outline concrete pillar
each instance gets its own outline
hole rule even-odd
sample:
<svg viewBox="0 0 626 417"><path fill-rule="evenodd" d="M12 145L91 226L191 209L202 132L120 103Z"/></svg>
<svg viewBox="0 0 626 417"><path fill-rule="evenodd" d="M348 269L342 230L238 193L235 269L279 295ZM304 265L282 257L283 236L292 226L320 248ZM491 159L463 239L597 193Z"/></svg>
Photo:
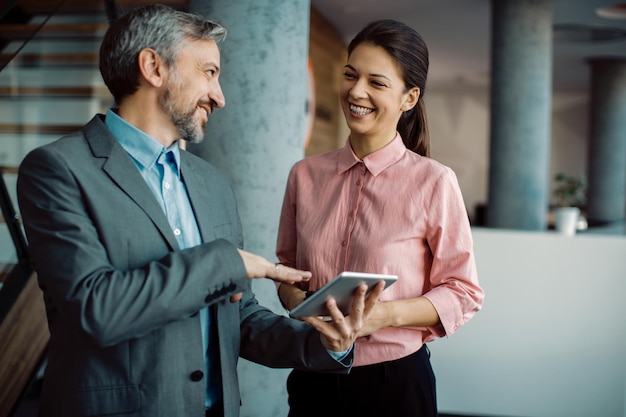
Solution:
<svg viewBox="0 0 626 417"><path fill-rule="evenodd" d="M591 111L588 168L588 176L589 180L587 214L590 225L600 225L623 220L626 216L626 58L595 58L589 60L591 68Z"/></svg>
<svg viewBox="0 0 626 417"><path fill-rule="evenodd" d="M489 181L488 222L489 227L529 230L541 230L546 229L549 191L549 165L551 114L552 40L552 16L550 0L492 0L491 129Z"/></svg>
<svg viewBox="0 0 626 417"><path fill-rule="evenodd" d="M188 149L227 171L235 183L244 230L245 248L274 261L277 228L288 171L296 161L303 158L306 129L307 72L310 2L306 0L293 1L289 0L191 0L190 9L224 25L230 31L221 46L222 73L220 79L226 100L226 107L218 110L209 117L206 137L203 143ZM287 415L288 406L285 386L288 370L273 370L240 359L239 371L243 405L240 416L271 417ZM254 280L253 288L261 304L279 313L284 313L284 309L280 306L273 283L268 280Z"/></svg>

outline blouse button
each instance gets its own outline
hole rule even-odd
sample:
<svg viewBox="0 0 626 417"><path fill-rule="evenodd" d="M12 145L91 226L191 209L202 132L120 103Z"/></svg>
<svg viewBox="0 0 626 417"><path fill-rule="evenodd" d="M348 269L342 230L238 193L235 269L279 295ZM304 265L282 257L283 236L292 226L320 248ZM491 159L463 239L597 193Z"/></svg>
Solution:
<svg viewBox="0 0 626 417"><path fill-rule="evenodd" d="M341 246L343 247L347 246L347 242L344 240L343 242L342 240Z"/></svg>

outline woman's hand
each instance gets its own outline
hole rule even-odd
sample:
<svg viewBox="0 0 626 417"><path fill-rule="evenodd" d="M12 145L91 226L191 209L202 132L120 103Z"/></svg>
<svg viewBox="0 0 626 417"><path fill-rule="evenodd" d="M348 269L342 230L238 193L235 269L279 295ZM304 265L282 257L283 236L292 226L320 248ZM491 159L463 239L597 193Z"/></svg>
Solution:
<svg viewBox="0 0 626 417"><path fill-rule="evenodd" d="M371 310L367 320L364 324L359 333L359 337L368 336L376 332L377 331L391 326L390 319L391 315L390 306L389 302L379 302L373 306Z"/></svg>
<svg viewBox="0 0 626 417"><path fill-rule="evenodd" d="M385 283L381 280L372 290L366 298L367 284L362 284L357 288L349 314L344 317L343 313L338 308L335 299L330 299L325 303L330 313L331 320L327 321L318 317L305 317L301 319L308 323L319 331L322 343L328 350L339 352L346 351L352 346L369 319L369 315L377 303L378 299L384 288Z"/></svg>
<svg viewBox="0 0 626 417"><path fill-rule="evenodd" d="M297 306L305 300L306 296L306 292L301 289L297 286L292 284L281 283L278 289L278 295L281 302L284 307L289 311L293 310Z"/></svg>
<svg viewBox="0 0 626 417"><path fill-rule="evenodd" d="M438 314L431 302L425 297L421 296L416 298L380 302L376 303L372 308L367 320L361 330L359 336L368 336L379 330L390 327L426 327L440 325L440 320Z"/></svg>

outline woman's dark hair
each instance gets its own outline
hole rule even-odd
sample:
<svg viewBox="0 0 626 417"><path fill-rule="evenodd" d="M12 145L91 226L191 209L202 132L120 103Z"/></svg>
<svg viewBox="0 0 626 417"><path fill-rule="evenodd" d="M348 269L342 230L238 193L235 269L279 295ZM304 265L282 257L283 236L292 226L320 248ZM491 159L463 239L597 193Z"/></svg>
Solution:
<svg viewBox="0 0 626 417"><path fill-rule="evenodd" d="M417 86L420 90L420 96L417 104L410 110L404 112L398 123L397 128L407 148L423 156L429 156L430 150L429 138L423 101L429 63L427 46L422 38L414 29L403 23L395 20L386 19L371 22L360 31L349 44L348 49L349 56L360 43L367 43L381 47L387 51L401 69L406 91Z"/></svg>

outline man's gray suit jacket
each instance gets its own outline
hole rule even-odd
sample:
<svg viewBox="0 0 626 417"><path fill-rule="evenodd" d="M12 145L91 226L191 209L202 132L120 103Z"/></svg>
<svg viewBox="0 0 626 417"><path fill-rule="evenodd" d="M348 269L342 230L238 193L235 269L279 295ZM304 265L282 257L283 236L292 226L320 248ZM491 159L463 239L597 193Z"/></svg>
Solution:
<svg viewBox="0 0 626 417"><path fill-rule="evenodd" d="M259 305L251 292L243 263L236 249L243 246L243 236L234 190L227 176L202 159L185 151L181 151L181 171L204 243L196 247L180 250L165 215L132 160L107 129L102 115L97 115L80 131L32 151L21 164L18 179L18 198L32 257L44 295L51 337L40 405L41 416L89 416L200 417L204 415L205 382L199 311L210 304L212 317L217 323L225 416L238 416L240 403L236 364L239 356L271 367L304 368L333 371L346 371L326 353L316 332L306 324L277 315ZM245 293L240 303L230 303L229 296L239 292Z"/></svg>

